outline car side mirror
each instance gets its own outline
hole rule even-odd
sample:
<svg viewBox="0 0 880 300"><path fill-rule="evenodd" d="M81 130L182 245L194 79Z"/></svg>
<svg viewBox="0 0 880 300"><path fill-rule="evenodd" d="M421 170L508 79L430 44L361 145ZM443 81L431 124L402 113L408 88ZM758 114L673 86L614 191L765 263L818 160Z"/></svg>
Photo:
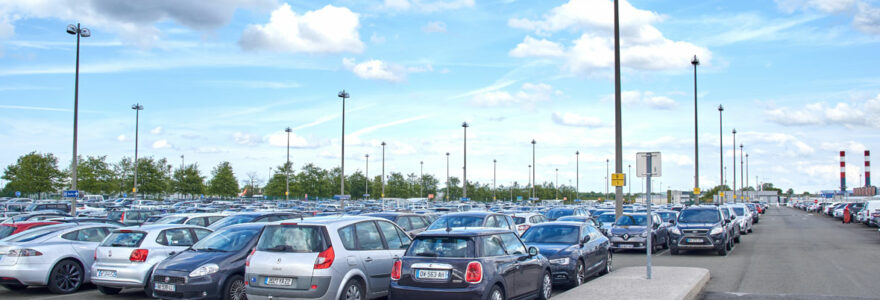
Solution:
<svg viewBox="0 0 880 300"><path fill-rule="evenodd" d="M591 240L591 236L587 235L589 236L584 236L584 237L581 242L582 244L586 244L587 243Z"/></svg>
<svg viewBox="0 0 880 300"><path fill-rule="evenodd" d="M529 247L528 251L529 255L534 257L535 256L539 255L539 251L538 248L534 247Z"/></svg>
<svg viewBox="0 0 880 300"><path fill-rule="evenodd" d="M675 220L669 220L668 223L674 225L675 224Z"/></svg>

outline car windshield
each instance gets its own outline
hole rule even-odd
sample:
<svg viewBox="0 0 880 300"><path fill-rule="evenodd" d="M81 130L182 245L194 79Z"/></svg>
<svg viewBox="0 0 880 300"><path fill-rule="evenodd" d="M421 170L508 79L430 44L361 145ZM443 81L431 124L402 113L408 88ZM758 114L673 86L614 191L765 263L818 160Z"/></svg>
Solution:
<svg viewBox="0 0 880 300"><path fill-rule="evenodd" d="M5 238L9 236L14 232L16 228L12 226L0 226L0 239Z"/></svg>
<svg viewBox="0 0 880 300"><path fill-rule="evenodd" d="M670 220L674 220L675 218L675 213L658 213L661 217L664 222L668 222Z"/></svg>
<svg viewBox="0 0 880 300"><path fill-rule="evenodd" d="M249 222L253 220L258 216L254 215L233 215L235 216L230 216L222 219L210 225L208 228L215 230L231 225Z"/></svg>
<svg viewBox="0 0 880 300"><path fill-rule="evenodd" d="M259 232L261 228L255 228L250 227L246 228L225 228L213 233L202 239L192 246L192 249L198 251L212 251L231 252L240 250L248 244Z"/></svg>
<svg viewBox="0 0 880 300"><path fill-rule="evenodd" d="M734 207L733 209L737 216L744 216L745 214L745 209L741 207Z"/></svg>
<svg viewBox="0 0 880 300"><path fill-rule="evenodd" d="M483 218L476 216L444 216L432 223L428 230L448 228L477 227L481 227L483 224Z"/></svg>
<svg viewBox="0 0 880 300"><path fill-rule="evenodd" d="M555 220L561 217L565 216L569 216L574 214L574 210L572 209L553 209L547 212L547 218L552 219L550 220Z"/></svg>
<svg viewBox="0 0 880 300"><path fill-rule="evenodd" d="M185 220L186 221L187 217L177 216L169 216L161 218L160 219L154 222L154 224L183 224Z"/></svg>
<svg viewBox="0 0 880 300"><path fill-rule="evenodd" d="M125 230L113 231L102 243L101 246L108 247L138 247L141 243L147 233L146 232Z"/></svg>
<svg viewBox="0 0 880 300"><path fill-rule="evenodd" d="M512 217L514 221L514 223L518 225L520 224L524 224L526 220L526 218L524 217Z"/></svg>
<svg viewBox="0 0 880 300"><path fill-rule="evenodd" d="M721 221L719 211L712 209L692 209L688 210L686 209L681 212L679 219L679 223L717 223Z"/></svg>
<svg viewBox="0 0 880 300"><path fill-rule="evenodd" d="M267 226L259 241L256 249L259 251L307 253L320 252L324 250L324 236L320 228L316 226L280 225L276 226Z"/></svg>
<svg viewBox="0 0 880 300"><path fill-rule="evenodd" d="M123 212L121 211L115 211L108 213L108 214L107 218L113 220L118 220L122 219Z"/></svg>
<svg viewBox="0 0 880 300"><path fill-rule="evenodd" d="M406 256L413 256L436 257L458 257L462 258L471 257L473 251L469 250L470 239L465 237L432 237L416 237L407 251Z"/></svg>
<svg viewBox="0 0 880 300"><path fill-rule="evenodd" d="M601 223L613 223L615 220L615 214L613 213L608 213L600 215L597 219L597 221Z"/></svg>
<svg viewBox="0 0 880 300"><path fill-rule="evenodd" d="M647 226L647 215L624 215L617 219L614 225L621 226Z"/></svg>
<svg viewBox="0 0 880 300"><path fill-rule="evenodd" d="M566 216L558 219L556 220L559 221L568 221L581 222L585 222L587 218L588 217L572 216Z"/></svg>
<svg viewBox="0 0 880 300"><path fill-rule="evenodd" d="M536 227L533 227L527 230L522 236L523 243L543 243L566 244L573 244L577 243L578 239L579 228L574 226L540 226Z"/></svg>

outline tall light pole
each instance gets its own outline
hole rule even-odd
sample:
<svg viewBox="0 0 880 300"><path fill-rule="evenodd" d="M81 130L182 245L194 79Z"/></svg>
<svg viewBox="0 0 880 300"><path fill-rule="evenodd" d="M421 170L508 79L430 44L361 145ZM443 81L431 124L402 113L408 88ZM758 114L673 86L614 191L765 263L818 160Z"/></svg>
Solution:
<svg viewBox="0 0 880 300"><path fill-rule="evenodd" d="M697 98L697 66L699 65L699 61L696 54L691 62L694 68L694 104L695 144L695 153L694 155L695 159L694 188L695 196L698 200L700 194L696 193L699 189L699 166L698 143L698 116L697 109L698 105Z"/></svg>
<svg viewBox="0 0 880 300"><path fill-rule="evenodd" d="M630 197L632 197L631 190L631 165L628 164L627 184L628 188L628 193Z"/></svg>
<svg viewBox="0 0 880 300"><path fill-rule="evenodd" d="M446 201L449 201L449 196L451 192L450 187L450 183L449 164L449 157L450 153L448 152L446 152L446 164L447 168L446 169L447 176L446 185Z"/></svg>
<svg viewBox="0 0 880 300"><path fill-rule="evenodd" d="M532 185L532 166L531 163L528 167L529 185ZM532 190L529 189L529 198L532 198ZM530 188L532 187L528 187L526 188ZM531 199L528 200L531 201Z"/></svg>
<svg viewBox="0 0 880 300"><path fill-rule="evenodd" d="M365 154L365 164L366 162L365 172L365 198L370 197L366 195L369 195L369 181L370 183L369 174L369 154Z"/></svg>
<svg viewBox="0 0 880 300"><path fill-rule="evenodd" d="M743 165L744 167L743 158L743 144L741 143L739 147L740 147L740 163L741 167L740 169L741 181L740 179L741 184L745 184L744 175L744 170ZM745 199L745 197L744 199L745 191L745 185L743 185L742 188L741 196L743 197L743 204Z"/></svg>
<svg viewBox="0 0 880 300"><path fill-rule="evenodd" d="M184 159L184 155L181 155L181 170L183 170L185 163Z"/></svg>
<svg viewBox="0 0 880 300"><path fill-rule="evenodd" d="M718 108L719 114L719 147L720 159L719 157L720 165L719 169L720 173L720 185L719 189L723 192L724 188L724 181L723 150L723 124L722 119L724 110L723 106L719 104ZM719 195L719 203L723 205L724 203L724 198Z"/></svg>
<svg viewBox="0 0 880 300"><path fill-rule="evenodd" d="M737 197L736 178L736 167L735 169L736 161L736 146L735 137L737 132L735 128L732 130L733 138L733 143L732 141L733 149L733 161L732 165L733 173L732 187L734 202L735 204L737 201Z"/></svg>
<svg viewBox="0 0 880 300"><path fill-rule="evenodd" d="M579 199L579 151L576 151L576 192L575 199Z"/></svg>
<svg viewBox="0 0 880 300"><path fill-rule="evenodd" d="M555 200L558 200L559 187L558 186L558 168L556 168L555 171L555 175L556 179L555 180L554 187L556 191L555 192Z"/></svg>
<svg viewBox="0 0 880 300"><path fill-rule="evenodd" d="M130 107L136 111L136 139L135 143L134 176L134 182L133 193L135 194L135 198L137 197L138 187L137 174L138 176L138 151L139 129L139 112L145 108L138 103Z"/></svg>
<svg viewBox="0 0 880 300"><path fill-rule="evenodd" d="M495 159L493 159L493 201L497 200L496 193L497 189L496 191L497 170L497 160Z"/></svg>
<svg viewBox="0 0 880 300"><path fill-rule="evenodd" d="M382 179L382 184L381 197L384 201L385 193L385 168L384 170L385 164L385 148L386 144L384 141L381 143L382 149Z"/></svg>
<svg viewBox="0 0 880 300"><path fill-rule="evenodd" d="M421 198L423 194L423 161L420 161L420 172L419 183L420 187L419 192L419 198Z"/></svg>
<svg viewBox="0 0 880 300"><path fill-rule="evenodd" d="M345 99L350 97L349 93L344 90L338 93L338 97L342 98L342 120L341 143L341 158L340 189L340 199L341 203L340 206L344 214L345 205L344 196L345 198L344 183L345 179L344 170L344 149L345 117Z"/></svg>
<svg viewBox="0 0 880 300"><path fill-rule="evenodd" d="M286 185L285 200L289 200L289 169L291 168L290 163L289 153L290 151L290 134L293 130L289 127L285 128L285 130L287 134L287 161L285 166L286 180Z"/></svg>
<svg viewBox="0 0 880 300"><path fill-rule="evenodd" d="M749 154L745 154L746 163L745 180L745 186L746 188L750 187L749 182L749 167L748 163L749 159Z"/></svg>
<svg viewBox="0 0 880 300"><path fill-rule="evenodd" d="M533 139L531 143L533 147L533 161L531 170L532 178L532 196L533 198L537 198L536 190L535 186L536 184L535 169L536 171L535 156L535 149L536 141Z"/></svg>
<svg viewBox="0 0 880 300"><path fill-rule="evenodd" d="M86 28L82 28L78 22L76 25L69 24L66 29L67 33L76 35L77 39L76 56L75 86L74 109L73 144L73 155L71 171L72 179L71 186L71 190L77 190L77 167L78 163L77 144L78 120L78 86L79 64L79 59L80 37L90 37L90 30ZM76 198L72 199L71 214L75 216L76 212Z"/></svg>
<svg viewBox="0 0 880 300"><path fill-rule="evenodd" d="M614 0L614 32L615 84L615 158L616 162L615 167L616 173L622 173L622 123L621 100L620 43L619 14L619 0ZM623 211L623 202L622 187L614 187L616 192L615 199L615 218L621 218Z"/></svg>
<svg viewBox="0 0 880 300"><path fill-rule="evenodd" d="M467 148L467 140L466 135L467 129L469 126L467 122L463 122L461 126L462 126L464 133L463 139L464 141L464 157L463 162L464 160L463 173L463 191L462 198L467 198L467 171L466 167L467 161L467 156L466 152Z"/></svg>
<svg viewBox="0 0 880 300"><path fill-rule="evenodd" d="M609 159L606 159L606 175L605 179L606 187L605 196L607 199L609 192L609 187L608 183L609 177Z"/></svg>

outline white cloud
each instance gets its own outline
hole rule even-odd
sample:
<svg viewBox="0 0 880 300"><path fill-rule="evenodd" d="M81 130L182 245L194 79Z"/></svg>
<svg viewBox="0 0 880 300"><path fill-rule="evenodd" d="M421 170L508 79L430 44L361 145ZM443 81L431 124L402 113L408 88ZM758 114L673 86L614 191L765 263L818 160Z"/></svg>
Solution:
<svg viewBox="0 0 880 300"><path fill-rule="evenodd" d="M238 43L244 50L268 50L280 52L331 53L349 52L358 53L363 52L364 44L359 38L359 15L344 7L337 7L329 5L314 11L308 11L301 15L297 15L286 2L272 12L269 23L262 25L248 25Z"/></svg>
<svg viewBox="0 0 880 300"><path fill-rule="evenodd" d="M416 73L432 71L433 69L430 65L409 67L405 67L401 65L390 63L375 59L373 59L358 63L353 59L347 58L343 58L343 66L347 69L351 71L357 76L364 79L383 80L391 82L398 82L405 81L408 73Z"/></svg>
<svg viewBox="0 0 880 300"><path fill-rule="evenodd" d="M267 141L270 145L278 147L287 147L288 137L287 132L283 131L277 131L265 136L263 140ZM306 148L311 146L305 138L296 134L295 132L290 132L290 147L295 148Z"/></svg>
<svg viewBox="0 0 880 300"><path fill-rule="evenodd" d="M850 141L846 142L823 142L820 146L821 149L829 152L842 151L840 150L847 151L856 151L857 155L860 155L863 151L867 149L867 146L861 143L854 141Z"/></svg>
<svg viewBox="0 0 880 300"><path fill-rule="evenodd" d="M864 3L860 3L858 6L858 10L853 19L853 26L857 29L865 33L876 35L880 35L880 8L873 7Z"/></svg>
<svg viewBox="0 0 880 300"><path fill-rule="evenodd" d="M251 134L239 132L235 132L233 135L234 143L241 145L254 146L260 144L262 141L258 136Z"/></svg>
<svg viewBox="0 0 880 300"><path fill-rule="evenodd" d="M159 126L157 127L156 127L150 131L151 134L158 135L162 134L163 130L164 129L160 126Z"/></svg>
<svg viewBox="0 0 880 300"><path fill-rule="evenodd" d="M880 94L875 97L867 100L862 103L851 104L843 102L839 102L835 104L829 105L823 102L807 104L802 108L794 108L786 107L772 108L765 111L765 115L769 121L782 125L789 126L826 125L859 126L876 127L880 127Z"/></svg>
<svg viewBox="0 0 880 300"><path fill-rule="evenodd" d="M121 134L117 137L117 141L124 142L128 140L126 136L127 135Z"/></svg>
<svg viewBox="0 0 880 300"><path fill-rule="evenodd" d="M799 10L812 9L827 13L838 13L850 10L859 2L856 0L776 0L777 5L784 11L790 13Z"/></svg>
<svg viewBox="0 0 880 300"><path fill-rule="evenodd" d="M163 139L155 141L152 145L153 150L154 149L158 149L173 148L173 145L168 142L167 140Z"/></svg>
<svg viewBox="0 0 880 300"><path fill-rule="evenodd" d="M425 12L436 12L448 10L454 10L474 6L474 0L385 0L384 5L386 8L399 11L414 10Z"/></svg>
<svg viewBox="0 0 880 300"><path fill-rule="evenodd" d="M383 36L373 33L370 38L371 43L376 44L381 44L385 42L386 40L387 39Z"/></svg>
<svg viewBox="0 0 880 300"><path fill-rule="evenodd" d="M783 133L743 132L738 133L738 140L742 143L749 145L766 144L774 145L781 148L775 152L785 153L789 155L806 155L815 153L815 149L798 138L791 134ZM751 146L751 149L756 149L756 146ZM752 151L747 148L746 152Z"/></svg>
<svg viewBox="0 0 880 300"><path fill-rule="evenodd" d="M473 96L470 103L477 106L486 107L492 107L519 104L530 106L537 102L543 102L550 101L553 96L557 96L562 94L562 92L545 83L524 83L520 88L520 90L512 94L506 91L492 90L480 93Z"/></svg>
<svg viewBox="0 0 880 300"><path fill-rule="evenodd" d="M556 124L568 126L579 127L596 127L601 126L601 120L596 117L591 117L583 116L568 112L562 113L554 112L552 115L552 119Z"/></svg>
<svg viewBox="0 0 880 300"><path fill-rule="evenodd" d="M650 91L623 91L621 95L621 101L623 105L634 107L648 107L654 109L666 110L675 108L679 105L674 100L666 96L658 95ZM613 99L611 95L605 98L608 99Z"/></svg>
<svg viewBox="0 0 880 300"><path fill-rule="evenodd" d="M567 48L560 43L545 39L537 40L528 36L508 54L515 57L557 57L564 61L564 69L574 73L590 73L613 66L613 38L611 34L613 27L612 10L612 2L607 0L570 0L569 2L552 9L539 20L533 20L522 18L512 18L507 22L510 27L532 31L539 35L549 36L558 31L573 31L583 33ZM686 42L667 39L653 24L663 20L662 16L651 11L636 9L626 1L621 1L620 7L621 15L627 15L621 22L621 60L622 66L638 70L665 70L682 69L690 66L690 59L696 54L703 63L710 63L712 55L708 49Z"/></svg>
<svg viewBox="0 0 880 300"><path fill-rule="evenodd" d="M440 21L431 21L433 22L428 22L428 24L422 28L423 31L427 33L445 33L446 31L446 25L444 22Z"/></svg>
<svg viewBox="0 0 880 300"><path fill-rule="evenodd" d="M852 16L854 28L864 33L874 35L880 35L880 9L871 5L875 1L855 0L776 0L779 8L788 13L792 13L799 10L806 11L817 11L822 13Z"/></svg>

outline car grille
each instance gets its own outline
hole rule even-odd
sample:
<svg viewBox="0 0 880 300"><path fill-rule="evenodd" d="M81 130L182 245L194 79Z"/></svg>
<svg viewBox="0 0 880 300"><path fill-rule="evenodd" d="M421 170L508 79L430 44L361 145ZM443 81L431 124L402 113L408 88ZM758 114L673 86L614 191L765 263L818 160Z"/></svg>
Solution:
<svg viewBox="0 0 880 300"><path fill-rule="evenodd" d="M165 276L161 275L158 275L154 276L154 282L162 283L175 284L184 284L186 283L186 279L185 277Z"/></svg>
<svg viewBox="0 0 880 300"><path fill-rule="evenodd" d="M700 229L692 229L690 230L682 230L682 232L686 235L705 235L710 230Z"/></svg>

